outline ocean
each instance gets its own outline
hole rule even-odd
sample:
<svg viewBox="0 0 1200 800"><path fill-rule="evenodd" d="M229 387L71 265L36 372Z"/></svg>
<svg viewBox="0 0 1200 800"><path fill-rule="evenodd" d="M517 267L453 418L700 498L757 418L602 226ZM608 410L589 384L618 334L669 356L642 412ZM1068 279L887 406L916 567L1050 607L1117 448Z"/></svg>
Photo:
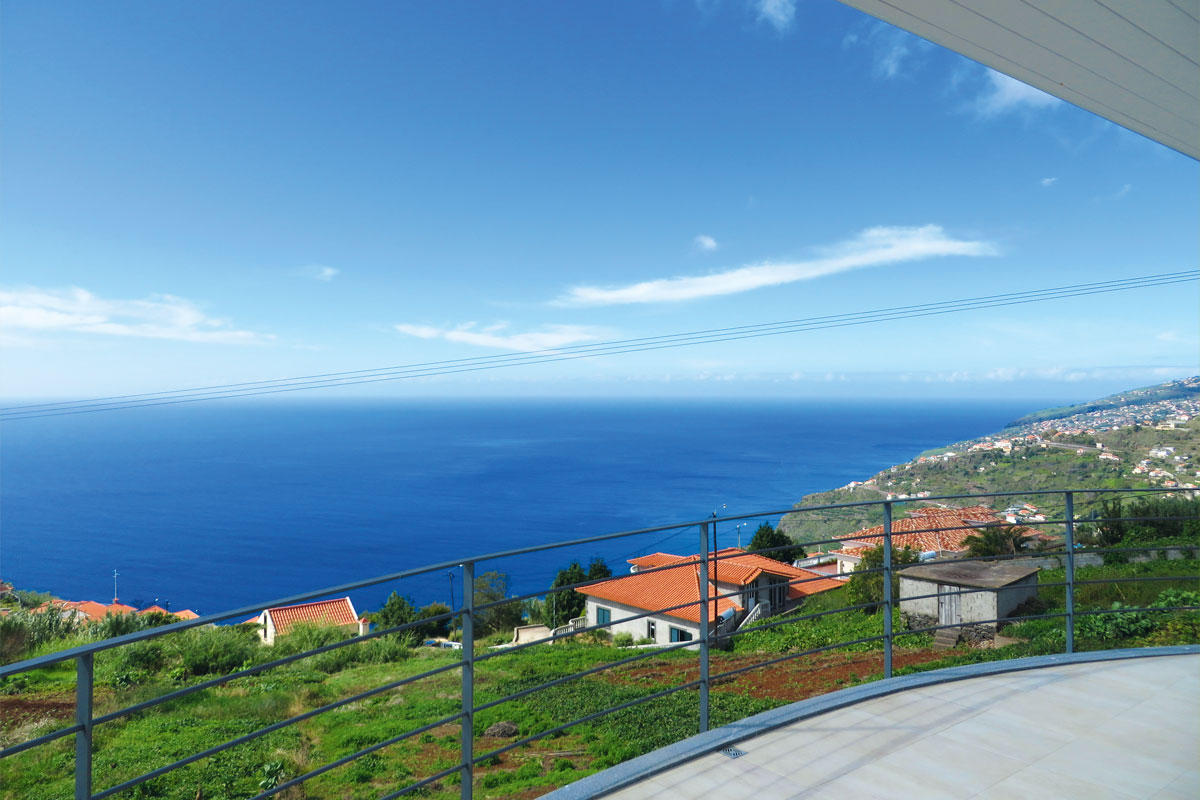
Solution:
<svg viewBox="0 0 1200 800"><path fill-rule="evenodd" d="M0 577L22 588L46 591L70 600L111 600L115 569L120 600L139 606L155 602L212 613L424 565L517 547L703 518L789 508L806 494L844 485L940 445L993 432L1036 405L1019 402L613 401L450 401L230 402L174 406L4 422L0 432ZM643 536L479 566L508 573L514 593L544 589L571 558L605 557L616 574L626 570L624 559L650 551L696 552L695 532ZM351 593L360 611L378 607L393 588L420 604L462 598L456 570ZM719 528L721 546L733 545L737 533L730 523Z"/></svg>

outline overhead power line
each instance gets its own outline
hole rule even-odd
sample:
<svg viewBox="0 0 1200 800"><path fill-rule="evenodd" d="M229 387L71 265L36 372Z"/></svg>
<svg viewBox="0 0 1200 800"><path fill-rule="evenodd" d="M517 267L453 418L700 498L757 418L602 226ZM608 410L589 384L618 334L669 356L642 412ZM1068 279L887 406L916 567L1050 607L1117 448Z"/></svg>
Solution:
<svg viewBox="0 0 1200 800"><path fill-rule="evenodd" d="M322 373L288 378L216 385L166 391L0 408L0 421L175 404L392 381L480 371L526 365L666 349L924 317L1183 283L1200 280L1200 270L1184 271L1010 293L764 323L565 346L499 355L481 356L350 371Z"/></svg>

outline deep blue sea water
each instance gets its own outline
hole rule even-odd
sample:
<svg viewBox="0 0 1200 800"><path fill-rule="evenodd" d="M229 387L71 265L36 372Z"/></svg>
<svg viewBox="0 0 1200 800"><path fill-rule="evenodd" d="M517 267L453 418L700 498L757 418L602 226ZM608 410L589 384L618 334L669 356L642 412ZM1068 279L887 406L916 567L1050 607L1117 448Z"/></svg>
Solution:
<svg viewBox="0 0 1200 800"><path fill-rule="evenodd" d="M208 404L11 421L0 430L0 575L20 587L48 591L65 598L107 601L112 595L112 571L117 569L122 602L162 602L210 613L468 555L705 517L723 507L728 515L787 508L807 493L833 488L913 457L924 449L992 432L1033 407L1031 403L877 403L769 401L522 401L491 401ZM616 572L625 570L623 559L648 551L696 552L694 532L673 537L661 534L527 557L499 565L519 592L545 588L569 558L605 557ZM452 577L445 573L353 593L356 605L375 608L393 587L420 603L449 599ZM720 529L722 547L734 541L732 525Z"/></svg>

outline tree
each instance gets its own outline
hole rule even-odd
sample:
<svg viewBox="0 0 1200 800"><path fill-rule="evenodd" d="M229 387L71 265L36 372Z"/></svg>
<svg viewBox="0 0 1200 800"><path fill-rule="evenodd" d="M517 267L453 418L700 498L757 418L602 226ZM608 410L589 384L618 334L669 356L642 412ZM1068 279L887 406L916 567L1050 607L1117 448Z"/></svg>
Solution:
<svg viewBox="0 0 1200 800"><path fill-rule="evenodd" d="M967 545L966 552L967 557L980 558L1009 555L1015 555L1024 549L1026 543L1024 533L1017 529L1010 526L998 526L987 528L977 533L973 533L965 538L963 543Z"/></svg>
<svg viewBox="0 0 1200 800"><path fill-rule="evenodd" d="M412 603L406 598L393 591L381 609L371 615L371 620L381 629L386 629L413 622L417 617L417 613Z"/></svg>
<svg viewBox="0 0 1200 800"><path fill-rule="evenodd" d="M566 624L572 619L583 615L586 605L586 596L575 590L550 591L547 597L543 614L545 624L553 629ZM577 560L572 560L567 567L559 571L551 586L551 590L559 589L588 581L601 580L612 576L612 571L604 560L598 557L590 562L586 572Z"/></svg>
<svg viewBox="0 0 1200 800"><path fill-rule="evenodd" d="M596 557L590 563L587 572L587 580L597 580L612 577L612 571L603 559Z"/></svg>
<svg viewBox="0 0 1200 800"><path fill-rule="evenodd" d="M522 620L522 610L520 601L514 601L475 611L475 635L479 637L521 625ZM509 575L495 571L490 571L477 576L474 583L474 604L477 609L483 605L505 600L509 595Z"/></svg>
<svg viewBox="0 0 1200 800"><path fill-rule="evenodd" d="M449 632L453 618L440 619L442 620L429 621L417 626L414 630L420 638L445 637ZM428 620L429 618L449 613L452 609L444 603L434 602L421 608L416 615L416 620Z"/></svg>
<svg viewBox="0 0 1200 800"><path fill-rule="evenodd" d="M881 571L869 572L869 570L880 570L883 566L883 546L864 550L860 562L855 569L846 588L847 597L852 605L863 605L871 603L881 603L883 599L883 575ZM907 546L901 549L892 548L892 565L893 569L899 566L915 563L919 560L919 554ZM894 603L899 601L899 581L893 571L892 591ZM865 613L874 613L880 606L864 609Z"/></svg>
<svg viewBox="0 0 1200 800"><path fill-rule="evenodd" d="M772 552L764 552L763 555L778 561L789 564L806 556L804 548L798 545L786 534L767 523L763 523L758 527L747 548L751 552L770 550ZM785 548L777 550L773 548Z"/></svg>

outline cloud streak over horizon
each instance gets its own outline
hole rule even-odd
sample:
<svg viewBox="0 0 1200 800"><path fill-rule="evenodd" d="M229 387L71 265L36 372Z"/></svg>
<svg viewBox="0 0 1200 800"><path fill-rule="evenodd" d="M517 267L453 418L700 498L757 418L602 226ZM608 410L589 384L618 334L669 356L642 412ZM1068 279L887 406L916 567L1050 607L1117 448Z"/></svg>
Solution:
<svg viewBox="0 0 1200 800"><path fill-rule="evenodd" d="M62 333L91 334L210 343L260 344L272 340L273 336L231 328L228 320L206 316L195 303L180 297L162 294L139 300L104 299L82 288L46 289L28 287L14 290L0 290L0 331L10 334L57 334Z"/></svg>
<svg viewBox="0 0 1200 800"><path fill-rule="evenodd" d="M805 261L779 263L767 262L703 276L683 276L645 281L619 287L575 286L550 303L556 306L600 306L645 303L676 302L733 294L827 276L850 270L925 259L940 256L984 256L997 254L995 246L987 242L950 238L938 224L918 227L877 227L866 229L854 238L824 250L823 257Z"/></svg>
<svg viewBox="0 0 1200 800"><path fill-rule="evenodd" d="M599 340L602 332L589 327L573 325L546 325L539 330L520 333L507 333L508 323L500 323L482 328L477 327L477 323L471 322L451 328L440 328L432 326L408 324L397 324L393 326L398 332L423 339L442 339L446 341L520 352L545 350Z"/></svg>

